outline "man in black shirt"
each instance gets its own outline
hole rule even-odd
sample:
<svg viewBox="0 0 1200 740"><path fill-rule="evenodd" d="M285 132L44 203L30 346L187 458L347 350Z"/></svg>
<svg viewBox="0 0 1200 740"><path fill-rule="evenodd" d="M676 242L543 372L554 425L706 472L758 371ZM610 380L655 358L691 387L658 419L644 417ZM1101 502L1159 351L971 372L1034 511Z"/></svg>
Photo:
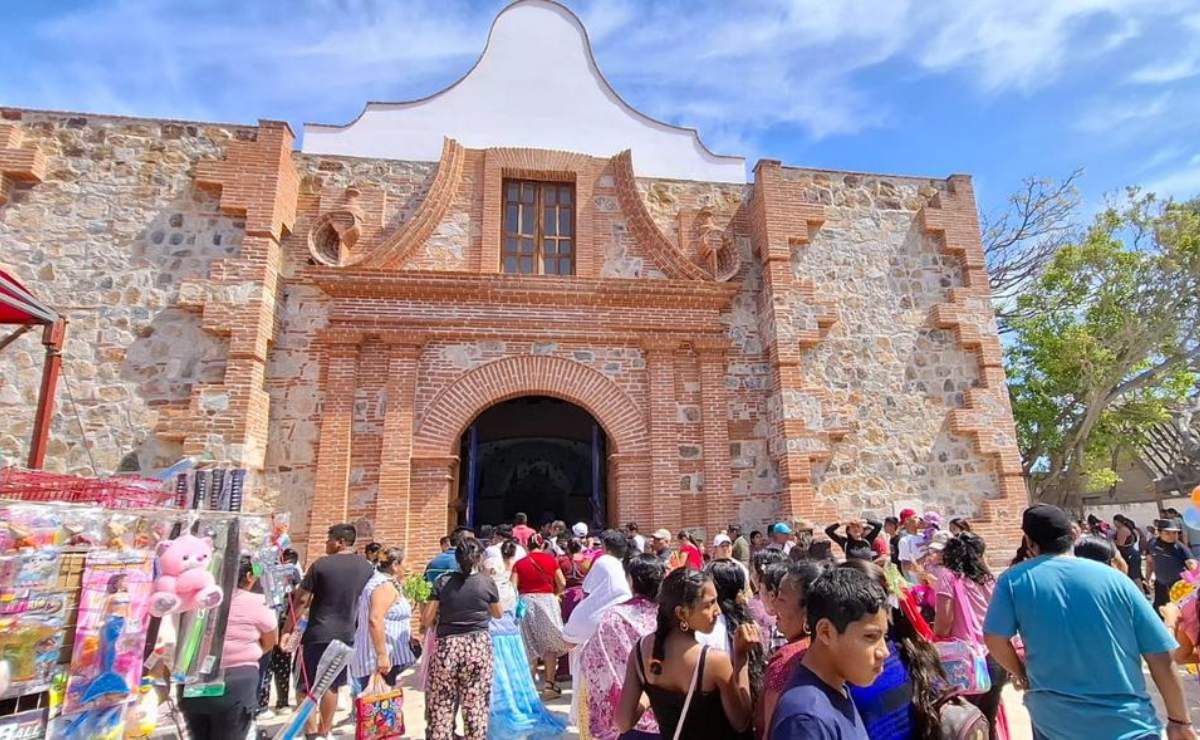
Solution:
<svg viewBox="0 0 1200 740"><path fill-rule="evenodd" d="M314 681L318 662L331 641L338 640L353 647L357 621L357 604L359 596L372 574L372 567L369 561L354 552L356 533L354 525L345 523L329 527L325 557L319 558L306 572L303 580L293 593L294 614L308 613L308 624L300 639L304 673L301 680ZM320 701L319 721L315 732L323 738L331 733L338 691L346 682L346 671L342 670ZM285 636L294 629L289 615L284 631Z"/></svg>

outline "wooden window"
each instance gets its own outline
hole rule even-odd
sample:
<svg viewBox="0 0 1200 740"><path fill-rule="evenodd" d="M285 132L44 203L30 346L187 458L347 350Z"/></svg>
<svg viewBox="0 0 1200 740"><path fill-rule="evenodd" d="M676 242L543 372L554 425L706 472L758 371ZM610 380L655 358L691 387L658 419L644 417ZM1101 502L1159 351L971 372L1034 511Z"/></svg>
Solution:
<svg viewBox="0 0 1200 740"><path fill-rule="evenodd" d="M502 262L502 272L524 274L571 275L574 271L575 242L574 211L574 185L569 183L505 180L504 184Z"/></svg>

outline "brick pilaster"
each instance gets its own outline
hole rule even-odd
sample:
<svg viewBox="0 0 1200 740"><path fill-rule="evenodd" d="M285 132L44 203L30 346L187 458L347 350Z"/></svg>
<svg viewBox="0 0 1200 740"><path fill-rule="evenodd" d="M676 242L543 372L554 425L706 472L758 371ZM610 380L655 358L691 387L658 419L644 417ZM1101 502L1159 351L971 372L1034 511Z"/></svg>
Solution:
<svg viewBox="0 0 1200 740"><path fill-rule="evenodd" d="M736 516L732 491L728 428L729 411L724 382L726 366L725 341L715 342L696 342L694 346L698 357L701 400L704 485L703 492L706 532L711 535L724 529Z"/></svg>
<svg viewBox="0 0 1200 740"><path fill-rule="evenodd" d="M348 334L328 337L324 355L325 373L325 396L321 411L321 421L318 439L316 475L308 525L309 561L314 560L327 528L346 519L347 511L354 400L357 387L360 346L360 338Z"/></svg>
<svg viewBox="0 0 1200 740"><path fill-rule="evenodd" d="M412 457L412 477L409 520L416 525L409 540L406 561L414 565L426 562L438 552L439 537L453 528L457 513L451 510L451 502L454 498L452 490L459 460L456 456Z"/></svg>
<svg viewBox="0 0 1200 740"><path fill-rule="evenodd" d="M783 518L806 517L824 521L837 516L831 505L818 501L812 478L813 461L828 459L830 441L844 432L824 428L821 406L825 396L824 390L807 385L801 366L803 352L818 343L837 319L830 308L817 300L814 288L796 279L791 262L792 250L808 242L810 229L820 227L824 220L824 207L807 202L801 192L795 192L783 178L778 160L761 160L756 167L751 209L752 233L758 257L762 264L762 290L760 296L760 327L772 369L772 392L768 405L768 418L772 426L768 449L778 468L781 484L780 514Z"/></svg>
<svg viewBox="0 0 1200 740"><path fill-rule="evenodd" d="M672 529L679 528L681 521L680 477L678 459L678 430L675 370L676 354L680 346L679 341L668 339L644 340L649 381L647 386L651 456L654 462L651 472L651 502L652 528L665 527Z"/></svg>
<svg viewBox="0 0 1200 740"><path fill-rule="evenodd" d="M22 129L10 124L2 124L0 128L0 207L8 201L13 186L18 182L40 182L45 176L46 159L39 147L25 144Z"/></svg>
<svg viewBox="0 0 1200 740"><path fill-rule="evenodd" d="M388 344L389 359L386 389L387 403L384 419L380 457L379 490L375 501L374 522L376 540L388 545L410 546L409 537L412 473L411 463L414 416L414 399L418 360L420 349L418 345L396 341Z"/></svg>

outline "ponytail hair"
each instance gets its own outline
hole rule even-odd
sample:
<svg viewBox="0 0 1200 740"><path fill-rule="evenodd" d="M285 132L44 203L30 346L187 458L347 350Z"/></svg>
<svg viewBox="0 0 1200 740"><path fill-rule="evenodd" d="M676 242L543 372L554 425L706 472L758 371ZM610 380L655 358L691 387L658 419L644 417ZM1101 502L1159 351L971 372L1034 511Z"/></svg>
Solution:
<svg viewBox="0 0 1200 740"><path fill-rule="evenodd" d="M515 556L517 546L515 541L510 539L505 539L500 546L500 552L504 560L509 560Z"/></svg>
<svg viewBox="0 0 1200 740"><path fill-rule="evenodd" d="M678 618L675 612L678 607L689 608L698 604L704 585L711 582L711 578L703 572L686 568L678 568L664 578L657 597L658 611L650 664L651 674L662 675L662 662L665 657L665 640L677 623Z"/></svg>
<svg viewBox="0 0 1200 740"><path fill-rule="evenodd" d="M714 560L708 564L706 570L712 579L717 592L718 605L726 623L727 633L732 643L733 634L743 625L752 621L744 596L748 586L742 566L734 560ZM752 696L756 703L761 691L766 665L766 660L761 646L755 646L750 649L747 662ZM777 591L778 581L775 585Z"/></svg>
<svg viewBox="0 0 1200 740"><path fill-rule="evenodd" d="M470 576L480 563L483 553L483 546L473 537L464 537L455 548L455 557L462 575Z"/></svg>

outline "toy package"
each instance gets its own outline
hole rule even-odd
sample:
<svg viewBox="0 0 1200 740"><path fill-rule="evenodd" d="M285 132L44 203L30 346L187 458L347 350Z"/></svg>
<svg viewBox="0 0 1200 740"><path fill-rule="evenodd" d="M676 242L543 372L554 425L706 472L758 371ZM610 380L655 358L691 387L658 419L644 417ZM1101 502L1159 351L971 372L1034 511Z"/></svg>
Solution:
<svg viewBox="0 0 1200 740"><path fill-rule="evenodd" d="M185 685L206 684L219 682L222 674L220 663L220 647L223 643L230 600L224 599L215 606L184 613L181 618L176 656L174 662L174 680ZM232 593L236 588L240 540L238 519L232 517L205 519L197 525L198 533L212 540L213 550L207 571L214 579L222 593Z"/></svg>
<svg viewBox="0 0 1200 740"><path fill-rule="evenodd" d="M66 622L66 598L62 594L42 591L7 592L0 594L0 659L9 669L8 685L0 694L0 698L40 691L48 687L54 673Z"/></svg>
<svg viewBox="0 0 1200 740"><path fill-rule="evenodd" d="M149 616L149 604L152 585L152 561L149 552L131 550L98 550L88 554L85 563L70 672L63 710L66 715L82 709L95 710L124 703L138 685Z"/></svg>

